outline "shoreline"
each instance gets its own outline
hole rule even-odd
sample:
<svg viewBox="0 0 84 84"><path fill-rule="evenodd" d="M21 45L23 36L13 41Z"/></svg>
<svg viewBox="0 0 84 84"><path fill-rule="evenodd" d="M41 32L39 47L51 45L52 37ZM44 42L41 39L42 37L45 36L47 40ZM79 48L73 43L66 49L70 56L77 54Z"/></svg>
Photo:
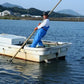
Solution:
<svg viewBox="0 0 84 84"><path fill-rule="evenodd" d="M84 22L84 18L80 17L64 17L62 18L49 18L51 22L52 21L67 21L80 22ZM0 16L0 19L4 19L15 20L42 20L42 18L38 18L30 17L21 17L9 16Z"/></svg>

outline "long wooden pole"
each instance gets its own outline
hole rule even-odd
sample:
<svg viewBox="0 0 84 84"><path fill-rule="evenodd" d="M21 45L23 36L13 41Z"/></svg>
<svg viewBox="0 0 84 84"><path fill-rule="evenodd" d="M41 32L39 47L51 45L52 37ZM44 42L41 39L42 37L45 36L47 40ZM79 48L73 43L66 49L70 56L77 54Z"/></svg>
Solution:
<svg viewBox="0 0 84 84"><path fill-rule="evenodd" d="M18 53L19 51L20 53L20 51L25 45L35 32L36 31L33 31L26 41L25 41L21 47L15 54L9 61L12 62L14 58L15 58ZM59 4L62 0L60 0L56 5L48 14L49 16L53 11Z"/></svg>
<svg viewBox="0 0 84 84"><path fill-rule="evenodd" d="M18 53L19 51L20 53L20 51L25 45L35 32L36 31L33 31L26 41L25 41L21 47L15 54L9 61L12 62L14 58L15 58Z"/></svg>
<svg viewBox="0 0 84 84"><path fill-rule="evenodd" d="M56 5L48 14L49 15L52 13L55 8L59 5L62 0L60 0Z"/></svg>

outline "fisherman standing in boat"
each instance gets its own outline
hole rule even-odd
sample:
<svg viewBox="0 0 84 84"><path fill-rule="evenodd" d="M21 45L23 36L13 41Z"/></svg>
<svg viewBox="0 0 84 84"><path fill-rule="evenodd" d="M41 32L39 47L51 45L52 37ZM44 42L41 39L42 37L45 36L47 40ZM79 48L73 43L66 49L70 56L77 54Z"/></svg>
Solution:
<svg viewBox="0 0 84 84"><path fill-rule="evenodd" d="M47 12L43 12L43 19L42 23L41 23L33 30L36 31L37 29L37 32L35 36L32 44L31 43L31 47L34 47L35 48L38 43L38 47L44 47L44 46L41 40L46 34L48 29L49 29L49 24L48 13Z"/></svg>

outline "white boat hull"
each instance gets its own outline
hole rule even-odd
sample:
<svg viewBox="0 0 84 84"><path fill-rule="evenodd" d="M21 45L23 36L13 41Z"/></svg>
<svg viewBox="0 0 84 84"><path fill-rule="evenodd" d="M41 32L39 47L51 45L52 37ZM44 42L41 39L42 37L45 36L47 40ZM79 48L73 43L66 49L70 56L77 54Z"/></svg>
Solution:
<svg viewBox="0 0 84 84"><path fill-rule="evenodd" d="M51 47L39 48L33 48L25 46L23 50L22 48L21 50L16 56L16 58L27 60L37 62L42 62L46 60L56 59L60 57L63 57L67 55L67 51L71 43L69 43L55 42L45 41L44 44L48 46L49 46ZM0 44L0 54L2 55L11 56L11 57L15 55L15 54L21 46L13 45L4 44ZM59 45L56 45L57 44Z"/></svg>

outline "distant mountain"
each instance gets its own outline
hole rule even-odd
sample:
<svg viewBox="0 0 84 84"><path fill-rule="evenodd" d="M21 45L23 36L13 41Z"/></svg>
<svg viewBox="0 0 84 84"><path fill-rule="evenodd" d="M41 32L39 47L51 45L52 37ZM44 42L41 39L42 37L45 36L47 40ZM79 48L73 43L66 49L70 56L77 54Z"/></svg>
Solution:
<svg viewBox="0 0 84 84"><path fill-rule="evenodd" d="M43 13L44 12L40 10L35 8L31 8L27 9L29 14L32 15L40 15L40 17Z"/></svg>
<svg viewBox="0 0 84 84"><path fill-rule="evenodd" d="M43 11L35 8L23 9L25 8L13 7L14 6L10 7L5 7L1 5L0 6L0 12L5 11L3 10L8 10L13 12L14 13L21 14L19 15L24 14L36 15L40 15L40 17L43 13ZM57 18L66 17L76 17L73 15L67 14L63 14L55 12L52 12L49 17ZM48 10L47 12L49 12Z"/></svg>
<svg viewBox="0 0 84 84"><path fill-rule="evenodd" d="M7 3L2 4L3 7L7 7L11 8L14 7L23 8L23 7L13 4L7 2Z"/></svg>
<svg viewBox="0 0 84 84"><path fill-rule="evenodd" d="M56 11L59 13L72 15L77 16L82 16L80 14L72 10L68 9L63 9L65 10Z"/></svg>

